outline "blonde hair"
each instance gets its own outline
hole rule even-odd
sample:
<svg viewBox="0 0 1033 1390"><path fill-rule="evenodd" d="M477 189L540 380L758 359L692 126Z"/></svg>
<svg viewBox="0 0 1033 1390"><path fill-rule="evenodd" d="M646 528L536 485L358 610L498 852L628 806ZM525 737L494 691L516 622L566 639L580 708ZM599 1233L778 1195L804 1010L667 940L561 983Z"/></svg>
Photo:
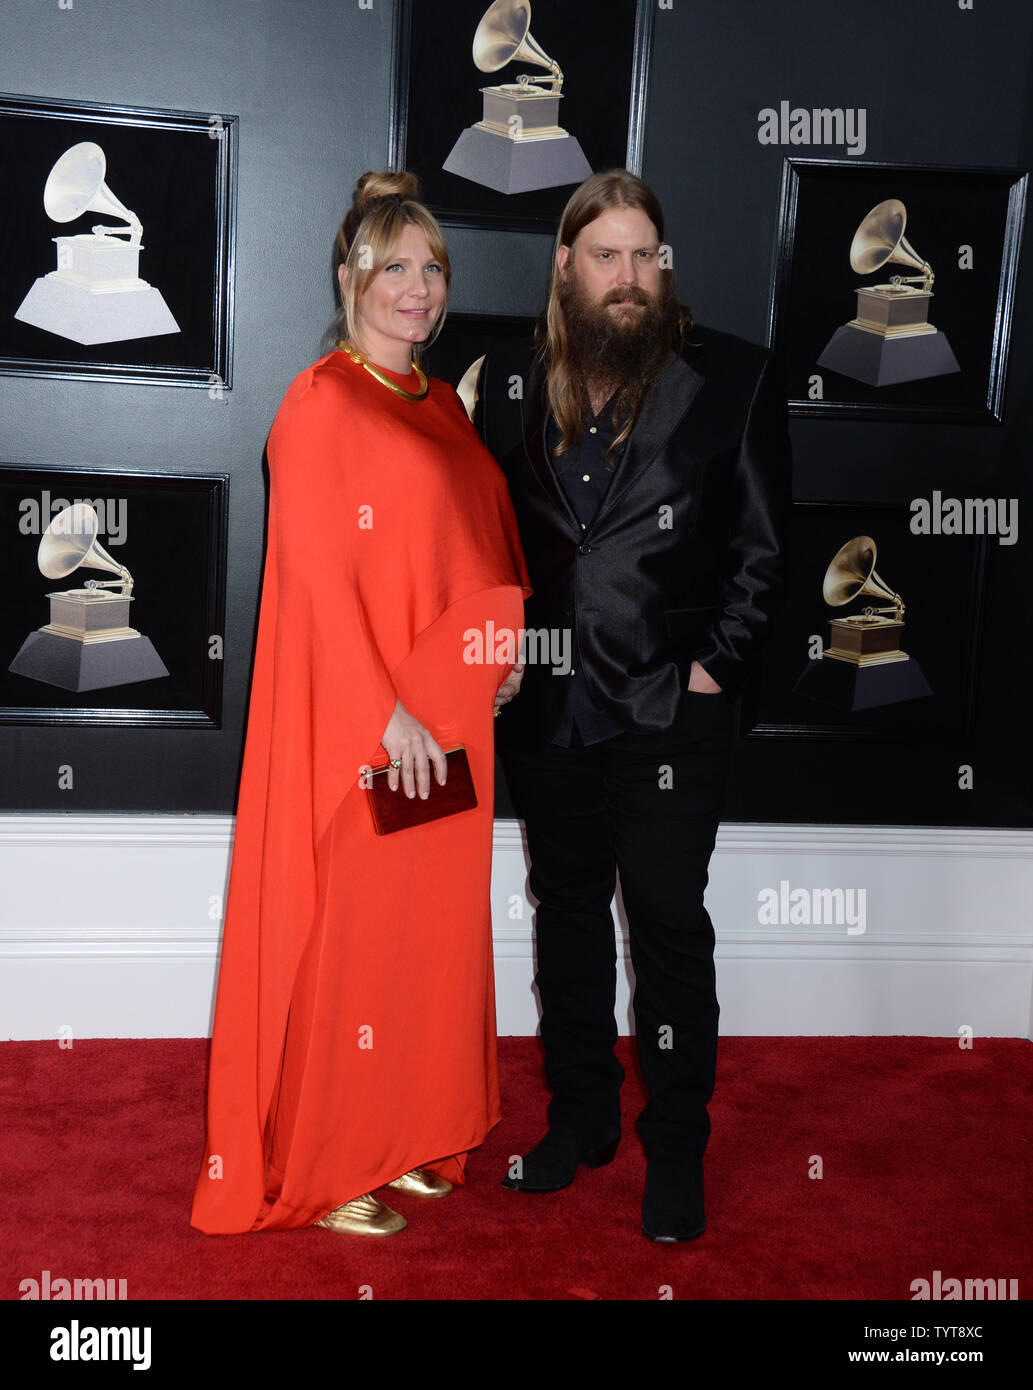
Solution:
<svg viewBox="0 0 1033 1390"><path fill-rule="evenodd" d="M437 220L419 200L420 189L417 177L408 171L367 171L357 181L351 206L336 234L331 261L331 281L337 311L326 331L325 340L328 346L342 338L352 343L356 341L358 304L373 278L392 260L405 224L415 225L424 232L433 257L441 264L447 289L451 276L451 267L444 238ZM423 343L413 343L413 360L418 363L422 352L441 332L447 312L447 299L431 333ZM343 294L338 271L342 265L348 270Z"/></svg>

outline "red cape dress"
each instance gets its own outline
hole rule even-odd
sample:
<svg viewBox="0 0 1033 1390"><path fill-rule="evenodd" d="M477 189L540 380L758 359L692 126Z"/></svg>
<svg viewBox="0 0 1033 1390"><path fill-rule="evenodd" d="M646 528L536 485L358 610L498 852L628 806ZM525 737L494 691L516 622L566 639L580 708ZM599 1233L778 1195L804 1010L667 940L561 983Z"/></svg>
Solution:
<svg viewBox="0 0 1033 1390"><path fill-rule="evenodd" d="M420 402L401 398L338 350L299 374L286 394L268 440L270 492L267 548L211 1049L205 1158L195 1191L191 1224L209 1234L300 1226L420 1165L462 1183L466 1151L480 1143L499 1116L489 898L493 772L492 697L513 664L469 660L471 630L520 628L529 585L507 486L450 384L434 379ZM386 761L380 740L399 697L444 747L466 745L478 799L478 808L388 836L375 836L360 780L362 767ZM417 378L386 374L411 390Z"/></svg>

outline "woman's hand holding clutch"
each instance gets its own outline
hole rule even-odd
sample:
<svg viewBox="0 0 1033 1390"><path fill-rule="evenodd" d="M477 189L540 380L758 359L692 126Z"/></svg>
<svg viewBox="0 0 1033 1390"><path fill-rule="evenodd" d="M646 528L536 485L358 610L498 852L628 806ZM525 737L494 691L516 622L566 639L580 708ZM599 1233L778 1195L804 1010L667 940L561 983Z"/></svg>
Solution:
<svg viewBox="0 0 1033 1390"><path fill-rule="evenodd" d="M447 766L444 752L428 730L398 701L381 741L392 763L399 762L400 766L391 766L387 773L389 788L397 792L400 780L407 796L413 798L418 791L421 798L427 799L430 788L430 769L433 764L439 786L444 786L447 778Z"/></svg>

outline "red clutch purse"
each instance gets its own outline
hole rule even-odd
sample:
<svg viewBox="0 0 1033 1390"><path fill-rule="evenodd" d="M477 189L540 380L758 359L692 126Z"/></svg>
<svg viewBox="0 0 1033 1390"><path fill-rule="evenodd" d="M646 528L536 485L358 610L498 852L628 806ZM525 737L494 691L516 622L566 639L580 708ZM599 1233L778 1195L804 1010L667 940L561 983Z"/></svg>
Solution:
<svg viewBox="0 0 1033 1390"><path fill-rule="evenodd" d="M391 791L387 777L389 764L373 768L367 795L375 831L379 835L389 834L474 808L477 802L465 748L461 745L445 750L447 774L445 787L439 786L432 768L429 795L427 799L407 797L400 783L397 791Z"/></svg>

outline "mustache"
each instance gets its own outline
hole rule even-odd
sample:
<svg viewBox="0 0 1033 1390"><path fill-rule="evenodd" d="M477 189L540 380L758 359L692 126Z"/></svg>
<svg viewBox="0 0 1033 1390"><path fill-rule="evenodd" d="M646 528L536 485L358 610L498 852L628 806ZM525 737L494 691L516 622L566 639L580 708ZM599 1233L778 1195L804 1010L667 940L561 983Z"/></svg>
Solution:
<svg viewBox="0 0 1033 1390"><path fill-rule="evenodd" d="M629 301L642 305L648 305L651 300L651 296L639 286L630 286L623 288L617 288L606 293L601 301L603 306L613 303L619 303L623 301Z"/></svg>

